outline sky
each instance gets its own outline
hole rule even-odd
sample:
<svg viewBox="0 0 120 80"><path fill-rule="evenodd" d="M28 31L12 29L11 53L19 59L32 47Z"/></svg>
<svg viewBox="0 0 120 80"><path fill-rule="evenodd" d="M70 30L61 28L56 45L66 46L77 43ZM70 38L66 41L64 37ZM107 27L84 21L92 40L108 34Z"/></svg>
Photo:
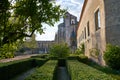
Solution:
<svg viewBox="0 0 120 80"><path fill-rule="evenodd" d="M61 6L62 9L67 9L68 12L77 17L78 22L79 21L80 15L82 8L84 0L56 0L56 4ZM51 26L49 26L45 24L43 25L44 27L44 34L41 35L37 33L36 36L36 40L39 41L50 41L54 40L55 36L55 34L56 34L58 29L58 25L63 22L61 18L60 21L56 23L53 27Z"/></svg>

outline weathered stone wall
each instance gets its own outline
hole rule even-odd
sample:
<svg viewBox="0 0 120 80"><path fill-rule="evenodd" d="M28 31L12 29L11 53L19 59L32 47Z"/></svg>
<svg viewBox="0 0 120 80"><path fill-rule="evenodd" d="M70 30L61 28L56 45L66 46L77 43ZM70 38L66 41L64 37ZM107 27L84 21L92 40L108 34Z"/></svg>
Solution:
<svg viewBox="0 0 120 80"><path fill-rule="evenodd" d="M79 27L77 33L77 44L78 48L81 44L82 43L86 44L85 45L85 55L87 55L87 56L100 64L104 64L103 57L103 52L105 49L106 44L105 25L105 19L104 4L104 0L86 0L84 4L83 11L82 10L83 14L82 12L81 17L79 24ZM100 14L100 29L96 31L95 22L95 13L99 8ZM99 51L99 55L97 55L97 58L93 56L92 57L90 51L93 49L97 49ZM89 21L90 32L90 36L87 35L88 33L87 28L87 24ZM86 33L86 38L85 39L85 35ZM86 32L85 34L85 30L86 28Z"/></svg>
<svg viewBox="0 0 120 80"><path fill-rule="evenodd" d="M106 18L105 16L106 26L106 37L107 43L110 43L115 45L119 45L120 47L120 0L104 0L105 2L105 12Z"/></svg>
<svg viewBox="0 0 120 80"><path fill-rule="evenodd" d="M37 41L38 47L37 51L39 52L37 53L47 53L49 50L51 46L55 44L55 41Z"/></svg>

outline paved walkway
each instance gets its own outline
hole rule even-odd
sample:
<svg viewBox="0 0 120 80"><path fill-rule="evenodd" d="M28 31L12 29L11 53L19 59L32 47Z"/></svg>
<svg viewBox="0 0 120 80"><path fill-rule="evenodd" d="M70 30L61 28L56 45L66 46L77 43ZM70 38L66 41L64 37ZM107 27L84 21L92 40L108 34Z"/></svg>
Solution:
<svg viewBox="0 0 120 80"><path fill-rule="evenodd" d="M24 59L29 58L32 56L35 56L39 54L29 54L31 55L27 55L17 56L13 58L5 59L0 60L0 63L9 62L11 61Z"/></svg>
<svg viewBox="0 0 120 80"><path fill-rule="evenodd" d="M57 76L57 80L70 80L70 78L68 74L67 69L64 67L58 67L58 69L57 73L58 71Z"/></svg>

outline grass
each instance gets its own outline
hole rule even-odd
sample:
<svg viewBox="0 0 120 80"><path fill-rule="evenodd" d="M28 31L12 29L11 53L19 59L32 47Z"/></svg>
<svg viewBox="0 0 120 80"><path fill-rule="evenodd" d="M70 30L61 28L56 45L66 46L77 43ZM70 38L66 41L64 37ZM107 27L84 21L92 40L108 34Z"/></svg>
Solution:
<svg viewBox="0 0 120 80"><path fill-rule="evenodd" d="M115 79L114 79L110 76L105 73L103 73L103 72L96 69L87 65L76 60L68 60L68 64L69 72L71 76L71 80L117 80Z"/></svg>
<svg viewBox="0 0 120 80"><path fill-rule="evenodd" d="M100 71L102 71L102 72L107 74L118 80L120 80L120 70L114 70L110 68L105 66L101 66L94 62L88 59L87 61L87 57L86 59L83 54L79 55L72 54L71 57L74 57L71 59L76 60L79 60L77 61L82 62L89 66L94 68ZM77 59L76 57L77 55ZM79 56L79 57L78 58L78 56ZM74 58L75 58L76 59L74 59Z"/></svg>
<svg viewBox="0 0 120 80"><path fill-rule="evenodd" d="M107 74L118 80L120 80L120 70L114 70L108 67L101 66L91 61L90 61L86 64L89 66L94 68Z"/></svg>
<svg viewBox="0 0 120 80"><path fill-rule="evenodd" d="M24 80L52 80L53 78L54 70L57 64L57 60L50 60L47 62L42 66L37 68L35 72L31 75Z"/></svg>

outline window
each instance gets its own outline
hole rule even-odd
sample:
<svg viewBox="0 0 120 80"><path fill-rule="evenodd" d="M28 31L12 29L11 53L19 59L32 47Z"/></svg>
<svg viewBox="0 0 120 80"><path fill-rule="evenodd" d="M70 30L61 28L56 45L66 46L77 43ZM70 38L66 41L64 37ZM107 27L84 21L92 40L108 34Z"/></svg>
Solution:
<svg viewBox="0 0 120 80"><path fill-rule="evenodd" d="M84 29L84 34L86 40L86 26Z"/></svg>
<svg viewBox="0 0 120 80"><path fill-rule="evenodd" d="M95 24L96 30L100 29L101 25L100 27L100 13L99 8L95 13Z"/></svg>
<svg viewBox="0 0 120 80"><path fill-rule="evenodd" d="M87 24L87 31L89 37L90 35L90 33L89 22Z"/></svg>
<svg viewBox="0 0 120 80"><path fill-rule="evenodd" d="M75 24L75 20L73 19L71 19L71 24Z"/></svg>

